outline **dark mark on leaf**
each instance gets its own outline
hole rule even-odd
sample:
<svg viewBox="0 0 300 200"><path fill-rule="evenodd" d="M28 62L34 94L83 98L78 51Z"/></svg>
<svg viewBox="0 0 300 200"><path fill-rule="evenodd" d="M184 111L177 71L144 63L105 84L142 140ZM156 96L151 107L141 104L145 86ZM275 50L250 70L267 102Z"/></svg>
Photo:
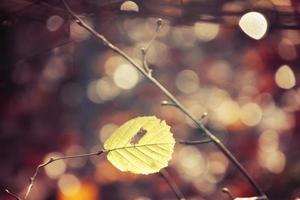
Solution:
<svg viewBox="0 0 300 200"><path fill-rule="evenodd" d="M147 132L147 130L143 128L140 128L140 129L134 136L131 140L130 143L133 144L137 144L140 140Z"/></svg>

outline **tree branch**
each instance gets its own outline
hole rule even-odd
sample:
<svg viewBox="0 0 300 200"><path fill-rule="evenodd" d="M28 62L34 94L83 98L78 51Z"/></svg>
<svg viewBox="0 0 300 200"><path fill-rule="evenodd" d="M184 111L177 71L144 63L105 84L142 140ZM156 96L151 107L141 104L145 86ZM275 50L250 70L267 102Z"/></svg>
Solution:
<svg viewBox="0 0 300 200"><path fill-rule="evenodd" d="M100 151L84 154L83 154L68 156L55 158L51 158L47 161L46 162L41 164L37 166L35 171L32 177L30 177L29 182L30 182L25 194L24 199L25 200L27 199L34 185L34 183L39 172L41 168L42 168L56 161L70 159L80 158L94 156L98 156L105 152L104 150L98 150ZM7 189L5 189L5 192L9 194L11 196L17 199L18 200L23 200L19 196L12 193Z"/></svg>
<svg viewBox="0 0 300 200"><path fill-rule="evenodd" d="M176 184L172 179L170 175L169 174L166 169L162 169L159 173L162 178L166 181L176 196L178 200L186 200L186 199L182 193L179 188Z"/></svg>
<svg viewBox="0 0 300 200"><path fill-rule="evenodd" d="M178 141L179 144L190 145L194 145L201 144L210 143L213 141L210 139L207 139L203 140L195 140L197 141L182 140Z"/></svg>
<svg viewBox="0 0 300 200"><path fill-rule="evenodd" d="M246 170L240 163L218 138L211 133L202 123L179 102L175 96L171 93L156 79L150 74L145 71L145 70L123 51L114 45L109 41L101 34L100 34L86 23L75 13L71 9L69 5L66 0L62 0L63 3L66 9L78 25L80 25L91 33L105 45L112 50L121 56L131 64L139 71L152 83L161 90L162 94L163 93L187 116L201 129L203 130L206 135L219 149L238 169L248 181L260 196L266 196L262 190L258 185L254 179L250 176Z"/></svg>
<svg viewBox="0 0 300 200"><path fill-rule="evenodd" d="M12 193L7 189L5 189L5 192L17 200L21 200L21 198L16 195Z"/></svg>

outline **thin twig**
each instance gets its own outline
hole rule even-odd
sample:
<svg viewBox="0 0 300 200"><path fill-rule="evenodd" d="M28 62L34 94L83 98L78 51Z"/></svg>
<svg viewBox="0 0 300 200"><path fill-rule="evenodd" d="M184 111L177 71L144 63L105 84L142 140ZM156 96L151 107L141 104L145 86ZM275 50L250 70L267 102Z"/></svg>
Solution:
<svg viewBox="0 0 300 200"><path fill-rule="evenodd" d="M146 54L153 43L156 39L158 35L159 31L162 26L162 20L160 17L158 20L157 18L156 25L156 30L154 34L148 44L145 48L145 54Z"/></svg>
<svg viewBox="0 0 300 200"><path fill-rule="evenodd" d="M204 112L201 116L199 120L202 122L203 120L207 118L208 114L207 112Z"/></svg>
<svg viewBox="0 0 300 200"><path fill-rule="evenodd" d="M65 41L56 45L56 46L51 47L41 50L38 51L28 56L23 57L25 58L18 59L15 63L15 64L23 62L27 60L35 57L41 55L46 54L51 51L55 49L63 46L68 45L72 43L77 43L76 41L72 40L67 40L69 41Z"/></svg>
<svg viewBox="0 0 300 200"><path fill-rule="evenodd" d="M142 58L142 64L143 68L147 73L152 75L152 69L150 69L147 62L146 57L147 52L145 48L141 48Z"/></svg>
<svg viewBox="0 0 300 200"><path fill-rule="evenodd" d="M186 200L186 199L182 193L179 188L173 180L169 174L166 169L162 169L159 173L161 176L168 184L176 196L178 200Z"/></svg>
<svg viewBox="0 0 300 200"><path fill-rule="evenodd" d="M232 200L236 199L235 198L231 192L228 188L223 188L222 191L224 193Z"/></svg>
<svg viewBox="0 0 300 200"><path fill-rule="evenodd" d="M194 145L201 144L210 143L213 141L210 139L206 139L202 140L191 141L187 140L182 140L178 141L179 144L190 145Z"/></svg>
<svg viewBox="0 0 300 200"><path fill-rule="evenodd" d="M177 105L175 103L167 101L168 100L163 100L161 103L162 106L172 106L177 107Z"/></svg>
<svg viewBox="0 0 300 200"><path fill-rule="evenodd" d="M178 108L178 105L172 102L166 101L168 100L163 100L161 103L162 106L172 106ZM203 120L207 118L208 114L207 112L204 112L201 116L199 120L202 124Z"/></svg>
<svg viewBox="0 0 300 200"><path fill-rule="evenodd" d="M62 0L63 3L66 9L69 13L74 19L76 23L84 28L94 35L98 39L105 45L112 50L121 56L131 64L147 78L151 82L157 87L175 104L176 104L178 108L196 124L199 128L203 130L207 137L212 140L212 141L219 149L238 169L248 181L260 196L266 196L265 194L252 177L248 173L244 167L241 164L217 137L212 134L202 123L179 102L175 96L171 93L156 79L151 74L146 72L145 70L123 51L114 45L109 41L101 34L100 34L86 23L75 13L71 9L69 5L66 0Z"/></svg>
<svg viewBox="0 0 300 200"><path fill-rule="evenodd" d="M158 18L160 19L157 19L156 24L156 30L150 41L147 43L149 44L145 46L147 47L141 48L141 49L143 65L144 70L149 74L152 75L152 71L149 67L147 61L146 56L149 49L152 44L156 39L158 35L160 29L162 25L162 19Z"/></svg>
<svg viewBox="0 0 300 200"><path fill-rule="evenodd" d="M94 156L98 156L105 152L105 150L98 150L100 151L89 153L76 155L60 157L56 158L49 158L49 160L44 163L41 164L37 166L35 171L33 175L29 180L30 183L29 184L25 194L24 199L25 200L27 199L30 193L31 192L34 185L34 183L39 172L41 168L42 168L56 161L70 159L80 158ZM6 188L5 192L19 200L23 200L19 196L12 193L8 190Z"/></svg>
<svg viewBox="0 0 300 200"><path fill-rule="evenodd" d="M5 192L17 200L21 200L21 198L16 195L12 193L7 189L5 189Z"/></svg>

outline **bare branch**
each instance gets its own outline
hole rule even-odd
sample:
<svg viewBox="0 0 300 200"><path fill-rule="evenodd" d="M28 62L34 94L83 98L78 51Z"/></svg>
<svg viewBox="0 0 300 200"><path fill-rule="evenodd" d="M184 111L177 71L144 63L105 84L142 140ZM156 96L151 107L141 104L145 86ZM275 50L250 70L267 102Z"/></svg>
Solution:
<svg viewBox="0 0 300 200"><path fill-rule="evenodd" d="M176 104L172 102L170 102L166 100L165 100L161 102L161 105L164 106L172 106L177 107L177 104Z"/></svg>
<svg viewBox="0 0 300 200"><path fill-rule="evenodd" d="M234 200L235 198L231 192L228 188L224 188L223 187L222 192L228 195L228 198L229 196L231 200Z"/></svg>
<svg viewBox="0 0 300 200"><path fill-rule="evenodd" d="M162 106L172 106L180 109L176 103L170 102L166 100L163 100L161 103ZM202 122L203 122L203 120L207 118L208 114L207 112L204 112L200 118L199 121Z"/></svg>
<svg viewBox="0 0 300 200"><path fill-rule="evenodd" d="M159 173L161 177L165 180L173 191L176 196L178 200L186 200L186 199L182 193L179 188L170 176L166 169L162 169Z"/></svg>
<svg viewBox="0 0 300 200"><path fill-rule="evenodd" d="M156 25L156 30L153 36L146 47L144 48L145 54L146 55L149 49L153 43L156 39L158 35L159 31L162 26L162 22L163 22L161 18L159 18L158 20L157 18Z"/></svg>
<svg viewBox="0 0 300 200"><path fill-rule="evenodd" d="M30 177L29 182L30 182L26 191L26 193L24 199L25 200L27 199L34 185L34 183L41 168L42 168L56 161L63 160L79 158L94 156L98 156L105 152L105 150L98 150L100 151L85 154L81 154L69 156L60 157L56 158L51 158L47 161L46 162L41 164L37 166L35 171L32 177ZM18 200L23 200L19 196L12 193L8 190L6 189L5 191L12 196Z"/></svg>
<svg viewBox="0 0 300 200"><path fill-rule="evenodd" d="M74 19L76 23L84 28L90 32L94 36L101 41L109 48L124 58L146 77L148 80L161 90L161 92L165 94L173 103L177 105L178 108L196 124L199 128L203 130L207 137L212 140L212 141L219 149L238 169L248 181L260 196L266 196L262 190L258 185L254 179L250 176L245 168L241 164L233 155L216 136L211 133L203 124L178 101L176 97L165 88L158 80L153 77L138 64L130 57L123 51L114 45L109 41L101 34L100 34L86 23L75 13L71 9L66 0L62 0L63 3L66 9L69 13Z"/></svg>
<svg viewBox="0 0 300 200"><path fill-rule="evenodd" d="M9 194L11 196L17 200L23 200L21 198L16 195L12 193L7 189L5 189L5 192Z"/></svg>
<svg viewBox="0 0 300 200"><path fill-rule="evenodd" d="M149 68L146 57L148 51L153 42L155 41L158 35L158 33L162 25L162 19L158 18L160 19L157 19L156 26L156 30L153 36L146 47L142 48L141 47L142 59L143 67L146 72L151 76L152 76L152 70Z"/></svg>
<svg viewBox="0 0 300 200"><path fill-rule="evenodd" d="M146 58L146 53L147 53L145 48L141 48L142 58L143 69L151 76L152 76L152 69L149 68Z"/></svg>
<svg viewBox="0 0 300 200"><path fill-rule="evenodd" d="M182 140L178 141L179 144L190 145L194 145L201 144L210 143L213 141L210 139L207 139L203 140L198 140L194 141Z"/></svg>

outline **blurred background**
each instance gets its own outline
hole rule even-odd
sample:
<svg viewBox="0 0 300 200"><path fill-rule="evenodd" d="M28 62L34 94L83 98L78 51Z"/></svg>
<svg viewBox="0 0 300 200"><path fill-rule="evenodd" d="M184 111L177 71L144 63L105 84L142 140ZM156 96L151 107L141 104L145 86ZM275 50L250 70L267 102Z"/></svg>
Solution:
<svg viewBox="0 0 300 200"><path fill-rule="evenodd" d="M173 93L195 115L200 118L206 111L208 115L204 122L226 145L246 168L272 200L295 199L300 196L300 142L299 127L300 90L298 82L300 77L300 3L296 0L243 0L183 0L179 1L161 0L137 1L105 0L69 0L71 7L89 24L141 64L141 48L146 46L155 33L157 17L163 18L163 24L148 52L147 59L155 77ZM99 150L106 139L117 127L130 119L139 116L154 115L168 122L176 139L197 140L206 138L177 108L160 105L161 101L166 100L165 96L123 59L104 46L87 32L70 20L60 1L2 0L0 4L0 148L0 178L0 200L13 199L4 192L4 187L23 195L36 166L50 157L83 153ZM41 170L29 199L126 200L175 199L174 194L163 179L156 174L146 176L120 172L103 157L97 157L56 162ZM237 196L256 196L255 192L235 168L214 145L184 146L177 144L168 171L187 199L229 199L220 189L227 187Z"/></svg>

